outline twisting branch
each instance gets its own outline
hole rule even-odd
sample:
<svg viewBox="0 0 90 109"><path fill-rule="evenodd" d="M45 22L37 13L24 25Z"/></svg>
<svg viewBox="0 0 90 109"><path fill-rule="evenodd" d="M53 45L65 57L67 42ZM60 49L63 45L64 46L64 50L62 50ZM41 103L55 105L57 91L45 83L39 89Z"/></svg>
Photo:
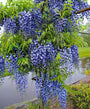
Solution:
<svg viewBox="0 0 90 109"><path fill-rule="evenodd" d="M77 14L90 10L90 7L83 9L78 11L76 14Z"/></svg>
<svg viewBox="0 0 90 109"><path fill-rule="evenodd" d="M44 2L43 5L41 9L41 13L43 13L45 4ZM43 1L46 2L46 0Z"/></svg>

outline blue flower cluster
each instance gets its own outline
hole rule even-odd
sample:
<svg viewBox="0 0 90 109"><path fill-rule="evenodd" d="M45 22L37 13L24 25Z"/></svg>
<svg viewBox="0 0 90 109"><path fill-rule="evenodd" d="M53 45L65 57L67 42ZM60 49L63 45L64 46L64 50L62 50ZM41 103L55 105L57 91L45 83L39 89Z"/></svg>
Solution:
<svg viewBox="0 0 90 109"><path fill-rule="evenodd" d="M62 108L65 109L66 105L66 98L67 94L65 89L63 87L62 89L62 84L58 83L58 81L50 81L52 80L48 79L47 74L42 74L42 72L40 77L39 78L36 74L36 90L38 97L42 99L44 103L47 103L50 98L53 99L53 97L57 96L59 100L60 106L64 107Z"/></svg>
<svg viewBox="0 0 90 109"><path fill-rule="evenodd" d="M5 68L5 61L1 55L0 58L0 76L4 76L3 75Z"/></svg>
<svg viewBox="0 0 90 109"><path fill-rule="evenodd" d="M78 24L76 22L80 17L84 18L84 16L87 16L87 18L90 13L90 11L84 12L78 15L77 13L76 15L77 11L78 11L87 7L90 7L87 3L86 4L84 0L79 1L81 0L72 0L72 2L71 3L66 0L48 0L48 3L49 11L51 14L52 15L48 17L51 17L53 19L54 27L56 28L57 32L66 32L67 31L72 32L73 30L72 26L76 28L74 29L78 29ZM60 19L60 16L59 11L61 11L64 9L64 5L65 3L68 4L70 4L72 9L71 13L70 11L71 14L66 16L64 17L66 18ZM33 0L37 3L39 3L43 1L45 0ZM68 21L68 17L72 20L70 21L69 19ZM58 11L56 11L57 9Z"/></svg>
<svg viewBox="0 0 90 109"><path fill-rule="evenodd" d="M18 71L18 70L20 67L20 65L18 65L18 60L22 58L24 58L25 54L20 48L19 50L16 48L12 48L15 50L15 54L11 54L9 57L7 54L7 61L5 63L5 69L7 69L9 73L13 74Z"/></svg>
<svg viewBox="0 0 90 109"><path fill-rule="evenodd" d="M35 3L39 3L45 0L34 0Z"/></svg>
<svg viewBox="0 0 90 109"><path fill-rule="evenodd" d="M73 64L74 63L78 63L79 61L79 56L78 47L75 45L71 46L72 59Z"/></svg>
<svg viewBox="0 0 90 109"><path fill-rule="evenodd" d="M72 69L73 71L72 66L77 63L78 65L79 59L78 47L75 45L74 45L69 48L60 49L60 54L61 60L60 58L61 62L61 66L60 67L62 72L65 67L68 74L69 73L71 72L72 74Z"/></svg>
<svg viewBox="0 0 90 109"><path fill-rule="evenodd" d="M6 19L4 19L4 25L5 31L6 33L10 33L14 34L18 33L19 29L19 25L18 27L17 22L15 18L14 19L10 18Z"/></svg>
<svg viewBox="0 0 90 109"><path fill-rule="evenodd" d="M5 69L7 69L10 74L14 74L15 78L16 85L17 89L20 93L22 95L25 91L27 84L27 74L24 74L24 75L20 72L18 68L19 68L18 63L17 65L18 56L16 53L17 56L12 55L10 56L9 57L8 61L6 61L5 65Z"/></svg>
<svg viewBox="0 0 90 109"><path fill-rule="evenodd" d="M23 11L25 12L20 12L18 18L20 29L26 37L27 34L28 37L32 37L36 36L40 34L39 31L40 30L42 25L41 26L41 21L42 21L40 9L35 9L37 10L32 9L32 12L27 11L29 12Z"/></svg>
<svg viewBox="0 0 90 109"><path fill-rule="evenodd" d="M60 67L63 74L63 70L66 69L67 74L68 73L72 72L72 58L71 49L69 48L67 49L65 48L60 50L60 54L61 60L60 58L61 64L61 66Z"/></svg>
<svg viewBox="0 0 90 109"><path fill-rule="evenodd" d="M5 60L4 62L3 56L0 56L0 64L4 64Z"/></svg>
<svg viewBox="0 0 90 109"><path fill-rule="evenodd" d="M16 73L15 71L15 75L14 73L15 77L16 87L17 89L20 93L22 96L24 94L27 87L27 82L28 84L27 78L27 74L24 74L24 76L21 72L17 71Z"/></svg>
<svg viewBox="0 0 90 109"><path fill-rule="evenodd" d="M19 29L22 35L22 32L24 36L33 37L39 36L40 35L40 31L39 31L41 28L42 27L41 22L42 21L40 9L35 8L37 9L34 10L33 8L31 12L27 11L29 12L23 11L25 12L20 12L17 19L16 18L12 19L13 18L5 19L4 18L4 23L5 31L6 33L10 33L10 31L13 35L14 34L18 33Z"/></svg>
<svg viewBox="0 0 90 109"><path fill-rule="evenodd" d="M46 12L48 17L49 18L53 19L54 26L58 33L59 32L64 32L69 31L69 32L71 31L72 33L73 30L72 26L74 26L77 30L78 28L76 21L77 20L82 16L82 17L87 16L90 14L90 11L84 12L79 15L75 14L78 10L88 7L90 6L82 0L83 1L77 0L72 0L72 3L68 3L68 1L64 0L49 0L48 3L49 11L51 14L51 15L50 17L48 12ZM47 19L43 19L42 16L42 12L41 14L40 9L36 8L37 9L32 9L32 11L31 12L27 11L29 12L23 11L25 12L20 12L17 19L16 18L12 19L13 18L4 20L5 31L8 32L13 32L11 33L15 34L20 30L22 34L23 31L24 36L33 37L33 36L36 37L37 35L40 36L40 30L42 30L44 26L44 24L48 23L48 18L47 20L46 22L45 20ZM71 4L71 8L75 10L72 10L71 15L69 16L72 21L68 20L67 16L61 19L60 20L60 16L59 11L64 9L64 4L66 3ZM34 0L34 2L39 3L45 0ZM58 11L55 10L57 9Z"/></svg>
<svg viewBox="0 0 90 109"><path fill-rule="evenodd" d="M5 62L5 69L7 69L9 73L13 74L17 71L18 67L17 62L18 57L15 57L15 56L11 54L12 55L8 56L7 55L8 61Z"/></svg>
<svg viewBox="0 0 90 109"><path fill-rule="evenodd" d="M55 21L55 27L58 33L59 32L65 32L67 30L65 29L67 25L67 19L66 18L64 19L62 18L61 20L57 19ZM53 19L54 21L54 18Z"/></svg>
<svg viewBox="0 0 90 109"><path fill-rule="evenodd" d="M39 44L37 48L36 46L31 52L31 65L34 66L38 66L40 68L42 65L44 69L45 68L48 66L48 63L53 62L53 58L54 60L57 54L57 51L51 43L49 43L46 45Z"/></svg>
<svg viewBox="0 0 90 109"><path fill-rule="evenodd" d="M32 40L32 42L29 46L29 50L28 51L30 52L28 52L30 56L32 50L36 49L40 44L39 45L38 40Z"/></svg>

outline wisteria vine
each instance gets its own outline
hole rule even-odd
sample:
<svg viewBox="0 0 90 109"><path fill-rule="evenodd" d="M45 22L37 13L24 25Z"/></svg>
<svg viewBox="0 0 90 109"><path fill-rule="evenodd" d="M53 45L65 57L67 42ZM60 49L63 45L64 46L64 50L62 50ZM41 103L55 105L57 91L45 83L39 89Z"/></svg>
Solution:
<svg viewBox="0 0 90 109"><path fill-rule="evenodd" d="M79 22L79 18L86 16L90 14L90 11L84 12L78 15L76 14L79 10L90 6L87 3L82 0L34 0L35 5L36 7L32 9L30 7L27 12L25 9L23 12L19 12L19 14L13 18L4 18L4 26L6 34L5 33L7 41L5 39L5 42L9 42L11 39L15 39L13 42L12 46L5 48L6 52L10 52L5 54L7 55L6 56L7 60L5 64L5 68L9 70L7 71L12 74L15 74L15 80L18 85L19 90L22 91L25 89L27 83L26 80L26 74L24 77L22 73L21 74L20 66L25 72L25 68L29 71L27 72L34 70L34 72L39 73L39 76L36 75L36 84L37 90L40 94L37 95L42 99L44 103L46 103L52 95L58 95L59 102L60 102L63 108L64 109L66 106L66 91L65 89L60 86L62 86L61 81L53 80L64 73L68 76L68 75L72 73L72 67L73 63L78 63L79 54L78 53L78 48L75 44L75 40L74 42L75 37L73 36L74 32L78 32L80 26ZM54 66L58 64L58 60L59 62L59 66L60 67ZM2 69L0 66L0 71L2 71ZM49 74L46 73L50 70ZM60 80L63 78L61 75ZM2 60L0 58L0 64ZM8 37L7 39L7 35L9 35ZM67 37L69 37L68 41ZM20 38L20 42L19 39L16 38ZM3 45L1 42L1 46ZM54 75L54 79L52 79L53 77ZM10 44L5 43L8 45Z"/></svg>

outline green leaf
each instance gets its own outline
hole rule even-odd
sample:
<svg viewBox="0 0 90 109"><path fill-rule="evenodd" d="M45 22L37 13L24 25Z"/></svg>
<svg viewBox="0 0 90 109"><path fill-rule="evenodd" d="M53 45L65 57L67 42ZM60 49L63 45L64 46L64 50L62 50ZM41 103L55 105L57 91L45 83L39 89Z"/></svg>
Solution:
<svg viewBox="0 0 90 109"><path fill-rule="evenodd" d="M46 34L46 33L47 32L43 31L41 36L43 37L41 38L44 38Z"/></svg>
<svg viewBox="0 0 90 109"><path fill-rule="evenodd" d="M31 38L28 40L28 44L31 44L32 43L32 39Z"/></svg>

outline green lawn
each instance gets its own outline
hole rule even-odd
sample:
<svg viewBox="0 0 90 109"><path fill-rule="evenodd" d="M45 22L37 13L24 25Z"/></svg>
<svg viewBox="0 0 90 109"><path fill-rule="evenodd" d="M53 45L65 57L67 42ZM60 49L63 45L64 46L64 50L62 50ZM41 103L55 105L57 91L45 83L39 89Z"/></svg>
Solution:
<svg viewBox="0 0 90 109"><path fill-rule="evenodd" d="M88 57L90 57L90 47L86 47L88 48L79 48L79 58Z"/></svg>

